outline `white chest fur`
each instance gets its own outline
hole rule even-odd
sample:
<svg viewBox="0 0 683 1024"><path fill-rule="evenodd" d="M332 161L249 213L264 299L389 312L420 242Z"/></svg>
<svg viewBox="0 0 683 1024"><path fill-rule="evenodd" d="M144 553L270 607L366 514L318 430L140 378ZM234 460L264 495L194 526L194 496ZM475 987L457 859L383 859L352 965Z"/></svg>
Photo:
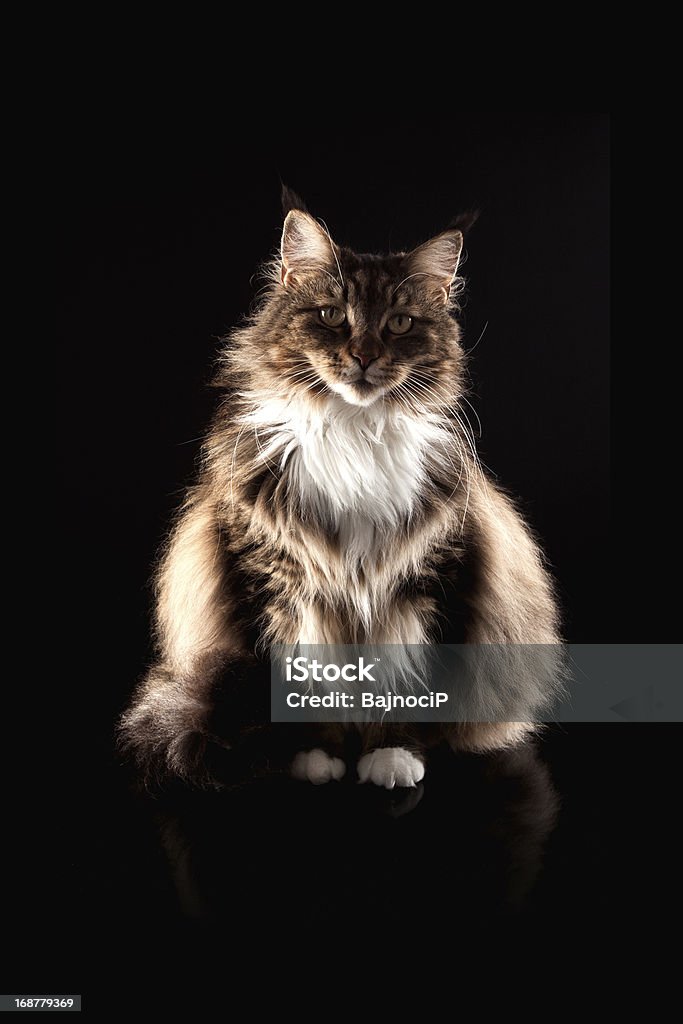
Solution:
<svg viewBox="0 0 683 1024"><path fill-rule="evenodd" d="M258 433L262 460L279 461L280 471L287 476L292 489L308 512L339 533L348 533L362 549L410 518L419 492L424 483L426 454L445 437L442 428L427 416L420 420L380 401L369 407L352 406L337 396L331 396L322 411L299 402L269 401L255 409L249 418Z"/></svg>
<svg viewBox="0 0 683 1024"><path fill-rule="evenodd" d="M353 407L337 396L331 396L323 409L312 409L307 403L269 400L258 405L245 421L256 432L260 460L282 473L306 516L314 518L337 537L343 557L342 565L326 561L326 551L312 546L307 555L321 564L317 593L300 601L299 641L303 643L334 643L361 627L365 636L384 643L420 643L424 641L423 620L410 606L393 604L389 599L400 566L385 563L392 537L409 521L426 480L429 459L444 457L450 437L436 418L410 416L381 402L369 407ZM334 616L325 614L327 605L338 609Z"/></svg>

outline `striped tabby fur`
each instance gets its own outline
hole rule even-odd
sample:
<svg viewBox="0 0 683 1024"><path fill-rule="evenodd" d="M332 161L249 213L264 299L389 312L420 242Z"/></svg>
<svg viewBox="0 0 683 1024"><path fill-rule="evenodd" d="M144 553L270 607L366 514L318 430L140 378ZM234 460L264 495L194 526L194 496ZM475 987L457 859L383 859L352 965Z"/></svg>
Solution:
<svg viewBox="0 0 683 1024"><path fill-rule="evenodd" d="M158 570L156 626L159 660L142 683L121 723L122 741L149 776L170 773L201 782L211 777L204 758L207 739L222 740L211 721L217 690L226 685L226 669L250 665L274 643L420 643L442 640L481 643L553 644L559 641L555 601L539 549L512 503L480 469L464 410L465 362L456 315L463 230L454 226L412 252L381 256L359 255L334 243L324 228L291 199L279 257L270 267L265 295L249 322L226 339L216 383L223 394L204 448L202 470L181 511ZM360 778L386 785L414 785L424 773L420 730L366 728L361 743ZM292 761L294 776L322 783L344 771L342 730L329 729L304 741L305 751ZM516 743L531 729L522 722L443 727L453 745L483 751ZM320 310L339 310L344 322L334 327L322 321ZM407 333L392 333L392 326L411 324Z"/></svg>

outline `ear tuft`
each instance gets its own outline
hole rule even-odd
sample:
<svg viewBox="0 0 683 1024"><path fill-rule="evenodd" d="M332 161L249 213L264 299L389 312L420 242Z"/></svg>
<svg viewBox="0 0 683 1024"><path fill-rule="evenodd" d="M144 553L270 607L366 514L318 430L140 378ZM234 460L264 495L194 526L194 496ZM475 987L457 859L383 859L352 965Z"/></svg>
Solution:
<svg viewBox="0 0 683 1024"><path fill-rule="evenodd" d="M304 202L296 192L282 182L281 197L282 211L284 218L291 210L299 210L304 212L308 212L306 204Z"/></svg>
<svg viewBox="0 0 683 1024"><path fill-rule="evenodd" d="M463 236L466 236L480 216L480 210L477 208L472 208L455 216L449 223L449 228L458 230L462 232Z"/></svg>

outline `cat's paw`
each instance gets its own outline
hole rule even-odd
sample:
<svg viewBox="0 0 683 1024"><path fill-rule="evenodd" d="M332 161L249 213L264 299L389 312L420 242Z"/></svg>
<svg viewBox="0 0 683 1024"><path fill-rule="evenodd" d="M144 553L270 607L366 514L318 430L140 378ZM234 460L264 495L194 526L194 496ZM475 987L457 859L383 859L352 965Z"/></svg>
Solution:
<svg viewBox="0 0 683 1024"><path fill-rule="evenodd" d="M392 748L379 748L363 756L358 763L357 768L360 783L370 782L388 789L415 787L425 775L425 767L423 761L405 748L396 747Z"/></svg>
<svg viewBox="0 0 683 1024"><path fill-rule="evenodd" d="M346 766L340 758L330 756L324 750L316 749L299 752L295 757L290 770L292 777L300 781L306 781L316 785L327 783L333 780L340 781L346 772Z"/></svg>

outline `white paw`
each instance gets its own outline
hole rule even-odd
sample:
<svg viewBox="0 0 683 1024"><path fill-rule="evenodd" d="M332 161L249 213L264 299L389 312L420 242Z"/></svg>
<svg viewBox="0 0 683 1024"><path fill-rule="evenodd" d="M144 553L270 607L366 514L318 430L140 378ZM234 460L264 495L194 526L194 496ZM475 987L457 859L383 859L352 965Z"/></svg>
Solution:
<svg viewBox="0 0 683 1024"><path fill-rule="evenodd" d="M424 777L425 767L422 761L408 750L400 747L393 748L379 748L363 756L358 763L357 769L360 783L370 781L376 785L391 789L395 787L414 787Z"/></svg>
<svg viewBox="0 0 683 1024"><path fill-rule="evenodd" d="M329 755L320 748L307 751L301 751L295 757L290 770L292 777L300 781L307 781L315 785L323 784L332 780L339 781L344 776L346 769L344 762L340 759Z"/></svg>

